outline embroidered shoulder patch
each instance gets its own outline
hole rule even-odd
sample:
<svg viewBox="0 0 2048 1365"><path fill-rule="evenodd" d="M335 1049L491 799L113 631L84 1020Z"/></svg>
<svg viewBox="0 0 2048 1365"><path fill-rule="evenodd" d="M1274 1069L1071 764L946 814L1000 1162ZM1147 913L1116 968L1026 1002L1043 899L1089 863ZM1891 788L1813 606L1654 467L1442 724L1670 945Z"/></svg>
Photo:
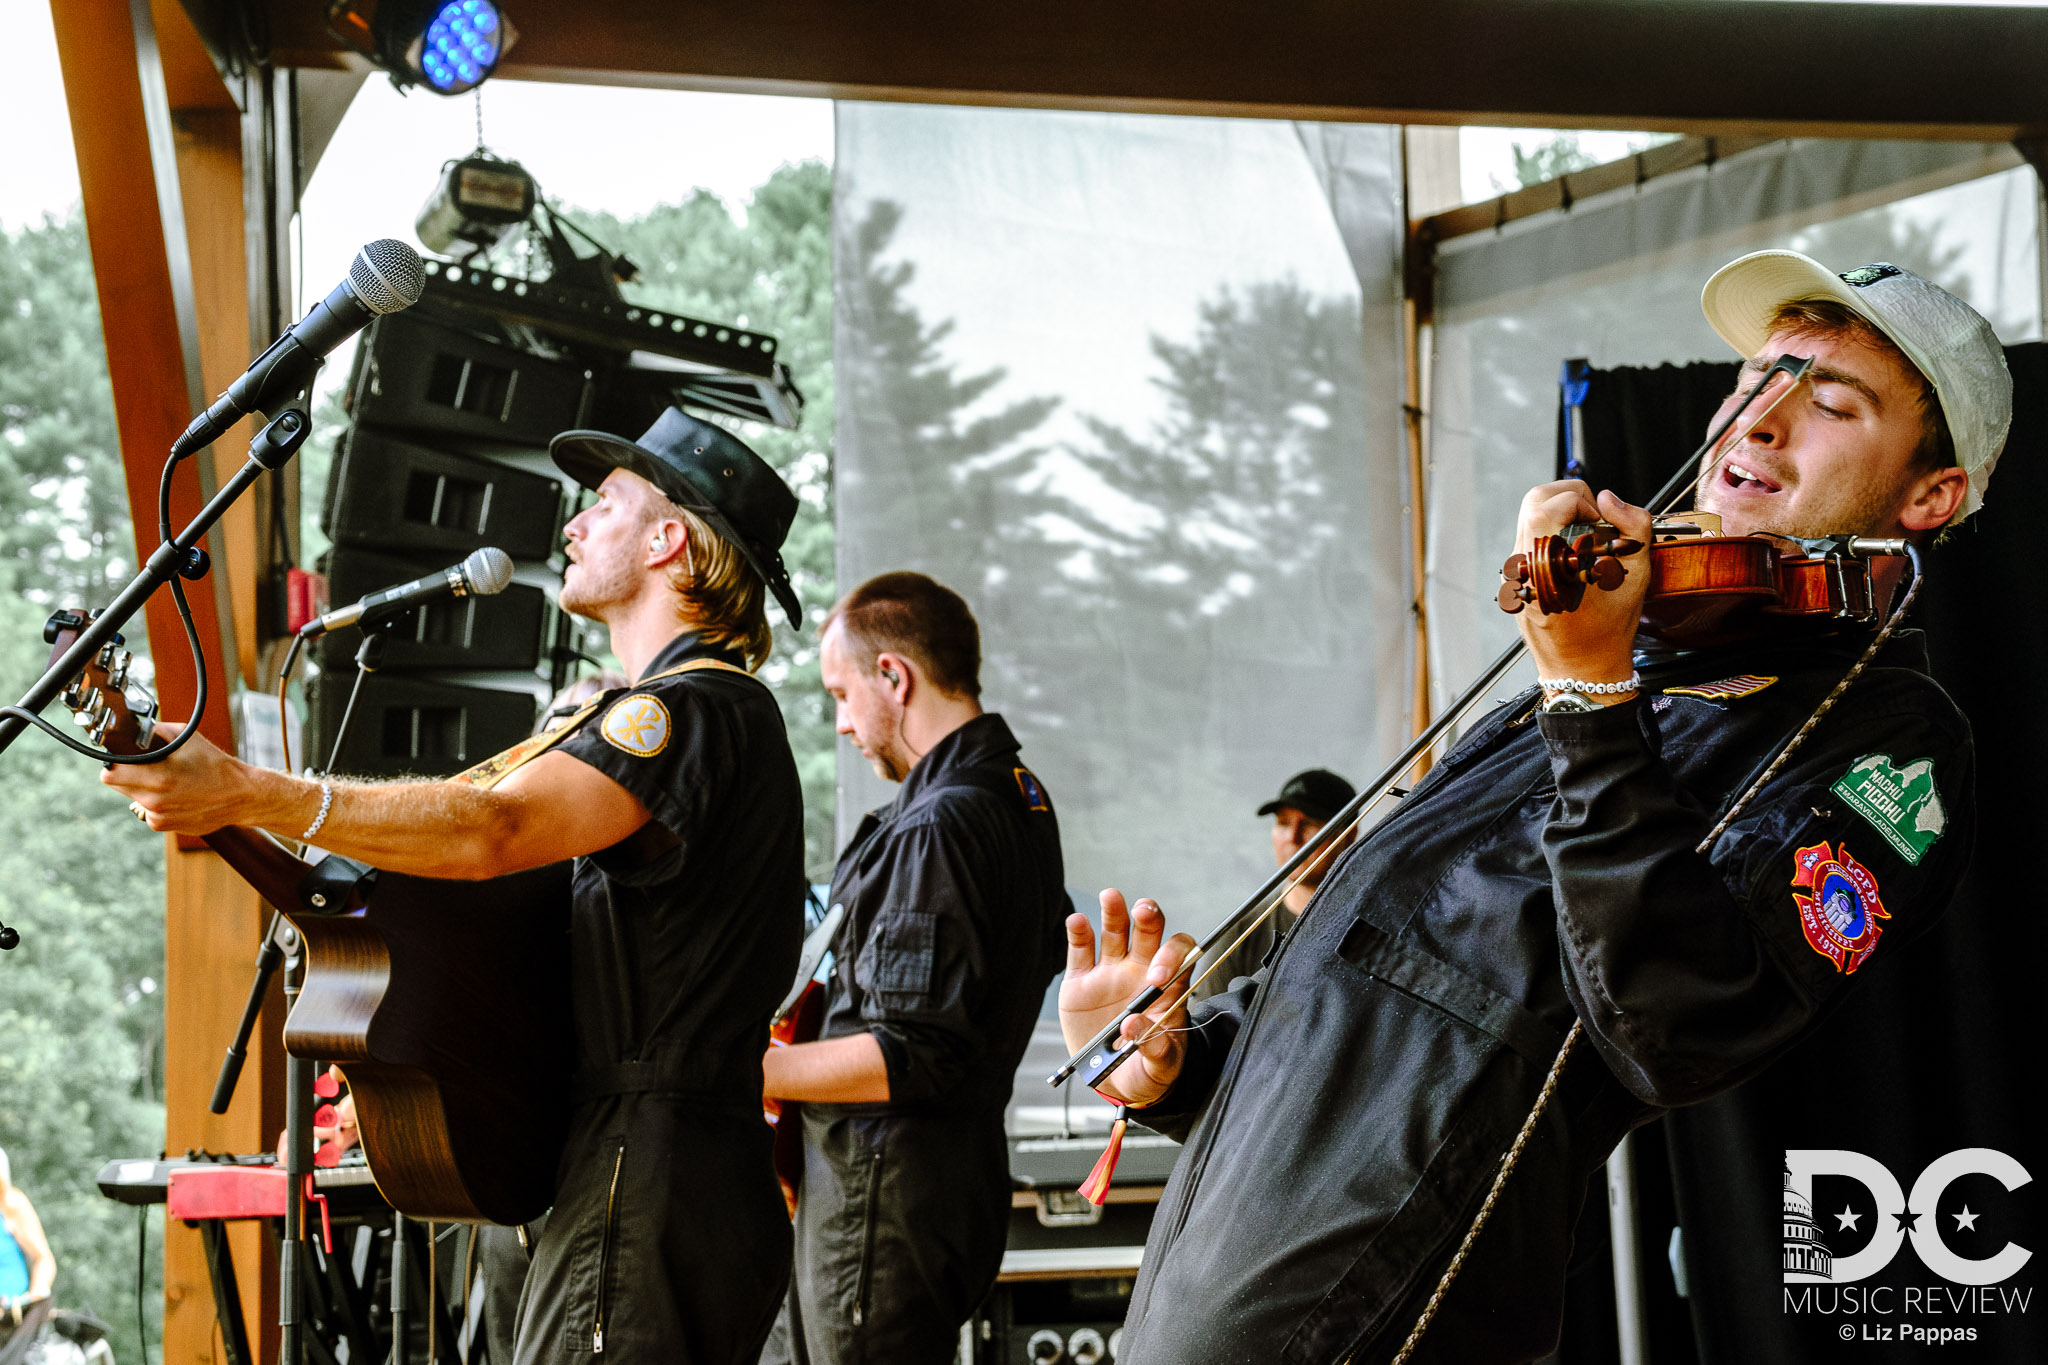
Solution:
<svg viewBox="0 0 2048 1365"><path fill-rule="evenodd" d="M1830 789L1863 818L1910 864L1916 865L1946 829L1946 814L1936 786L1931 759L1921 759L1896 767L1890 754L1870 754L1858 759Z"/></svg>
<svg viewBox="0 0 2048 1365"><path fill-rule="evenodd" d="M1844 843L1838 860L1829 843L1797 849L1792 884L1806 940L1815 951L1832 960L1841 974L1852 974L1872 953L1883 931L1879 921L1888 918L1874 876L1852 857Z"/></svg>
<svg viewBox="0 0 2048 1365"><path fill-rule="evenodd" d="M1719 701L1740 699L1764 690L1779 680L1776 676L1740 675L1704 683L1663 688L1665 695L1682 696Z"/></svg>
<svg viewBox="0 0 2048 1365"><path fill-rule="evenodd" d="M665 707L657 698L640 692L623 698L608 711L601 725L602 736L620 750L642 758L655 756L665 748L670 732L670 719Z"/></svg>
<svg viewBox="0 0 2048 1365"><path fill-rule="evenodd" d="M1050 812L1051 808L1048 795L1039 780L1026 768L1016 767L1013 772L1019 788L1028 808L1033 811Z"/></svg>

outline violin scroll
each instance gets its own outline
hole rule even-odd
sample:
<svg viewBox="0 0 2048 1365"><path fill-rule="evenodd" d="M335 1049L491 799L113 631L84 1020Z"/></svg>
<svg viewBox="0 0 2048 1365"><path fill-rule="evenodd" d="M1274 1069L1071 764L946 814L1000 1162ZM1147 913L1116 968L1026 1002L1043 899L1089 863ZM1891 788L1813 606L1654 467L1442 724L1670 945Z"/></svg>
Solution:
<svg viewBox="0 0 2048 1365"><path fill-rule="evenodd" d="M1539 537L1530 552L1511 555L1502 566L1503 582L1496 599L1502 610L1514 615L1533 601L1547 614L1577 610L1589 584L1603 591L1613 591L1625 580L1626 570L1619 560L1642 550L1642 543L1618 536L1613 527L1597 527L1568 540L1562 535Z"/></svg>

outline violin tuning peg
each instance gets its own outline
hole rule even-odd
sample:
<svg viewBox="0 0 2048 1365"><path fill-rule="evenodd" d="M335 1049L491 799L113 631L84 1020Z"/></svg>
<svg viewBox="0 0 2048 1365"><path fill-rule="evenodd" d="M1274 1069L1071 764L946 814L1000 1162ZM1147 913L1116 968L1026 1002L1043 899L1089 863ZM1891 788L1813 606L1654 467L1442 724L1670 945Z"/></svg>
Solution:
<svg viewBox="0 0 2048 1365"><path fill-rule="evenodd" d="M1625 538L1617 538L1608 548L1608 553L1615 556L1623 557L1635 554L1643 549L1643 542Z"/></svg>
<svg viewBox="0 0 2048 1365"><path fill-rule="evenodd" d="M1497 601L1501 610L1509 614L1517 614L1523 610L1528 597L1529 590L1524 586L1513 582L1504 582L1497 593Z"/></svg>
<svg viewBox="0 0 2048 1365"><path fill-rule="evenodd" d="M1587 580L1604 591L1611 591L1620 586L1626 576L1626 569L1616 557L1601 557L1586 574Z"/></svg>

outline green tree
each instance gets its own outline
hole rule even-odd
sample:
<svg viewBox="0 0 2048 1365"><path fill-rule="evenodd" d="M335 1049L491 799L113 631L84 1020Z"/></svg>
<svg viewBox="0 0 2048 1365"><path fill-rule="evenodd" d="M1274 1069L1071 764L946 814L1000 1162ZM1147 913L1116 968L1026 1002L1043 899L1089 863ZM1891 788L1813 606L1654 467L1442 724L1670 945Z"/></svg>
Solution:
<svg viewBox="0 0 2048 1365"><path fill-rule="evenodd" d="M61 597L103 601L134 564L123 475L90 260L81 213L0 236L0 509L0 559L15 569L14 588L45 602Z"/></svg>
<svg viewBox="0 0 2048 1365"><path fill-rule="evenodd" d="M1512 145L1516 180L1521 187L1537 184L1598 164L1597 158L1583 149L1576 133L1561 132L1542 142L1528 145L1518 142Z"/></svg>
<svg viewBox="0 0 2048 1365"><path fill-rule="evenodd" d="M105 1160L157 1153L162 1142L163 849L98 782L96 765L29 732L0 758L0 917L22 931L22 946L0 958L0 1143L9 1151L15 1179L36 1203L60 1265L55 1294L62 1305L90 1310L111 1325L118 1359L144 1361L135 1312L137 1254L133 1213L101 1197L92 1179ZM0 693L18 697L48 664L39 626L52 605L103 604L135 561L96 299L82 222L77 213L0 237L0 507ZM143 1255L143 1301L149 1339L157 1336L161 1302L161 1218Z"/></svg>

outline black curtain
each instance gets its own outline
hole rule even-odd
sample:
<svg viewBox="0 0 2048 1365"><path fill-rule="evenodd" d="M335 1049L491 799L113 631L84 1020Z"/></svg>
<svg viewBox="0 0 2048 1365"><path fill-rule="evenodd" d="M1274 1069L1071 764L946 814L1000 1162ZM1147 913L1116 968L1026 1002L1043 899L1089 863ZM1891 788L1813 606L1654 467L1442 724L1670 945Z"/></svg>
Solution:
<svg viewBox="0 0 2048 1365"><path fill-rule="evenodd" d="M1987 1147L2012 1155L2034 1175L2048 1175L2048 1149L2024 1118L2040 1100L2037 1015L2048 917L2042 916L2043 778L2048 775L2048 630L2021 610L2040 602L2033 518L2048 505L2048 346L2030 344L2006 349L2015 384L2014 424L1983 509L1934 548L1913 623L1925 633L1934 673L1969 718L1975 733L1980 841L1949 915L1903 952L1875 954L1855 990L1824 1025L1768 1071L1735 1091L1662 1120L1669 1186L1682 1233L1697 1358L1706 1365L1793 1365L1840 1360L1876 1365L1932 1358L2034 1365L2048 1360L2048 1301L1957 1312L1954 1298L1939 1297L1940 1314L1905 1310L1907 1290L1963 1292L1921 1263L1908 1240L1888 1267L1855 1288L1891 1290L1862 1312L1789 1311L1780 1264L1784 1151L1791 1148L1844 1148L1876 1158L1907 1191L1930 1161L1959 1148ZM1711 413L1735 382L1734 364L1594 371L1584 410L1587 479L1640 504L1703 438ZM2009 1242L2048 1252L2037 1181L2010 1193L1988 1175L1964 1175L1931 1211L1955 1255L1986 1258ZM1867 1245L1876 1212L1854 1181L1817 1176L1813 1209L1834 1255L1849 1255ZM2042 1280L2039 1255L1996 1289L2028 1295ZM1566 1342L1594 1340L1589 1303L1576 1296ZM1904 1327L1972 1332L1939 1348L1900 1336ZM1654 1249L1670 1229L1646 1226L1641 1233Z"/></svg>

